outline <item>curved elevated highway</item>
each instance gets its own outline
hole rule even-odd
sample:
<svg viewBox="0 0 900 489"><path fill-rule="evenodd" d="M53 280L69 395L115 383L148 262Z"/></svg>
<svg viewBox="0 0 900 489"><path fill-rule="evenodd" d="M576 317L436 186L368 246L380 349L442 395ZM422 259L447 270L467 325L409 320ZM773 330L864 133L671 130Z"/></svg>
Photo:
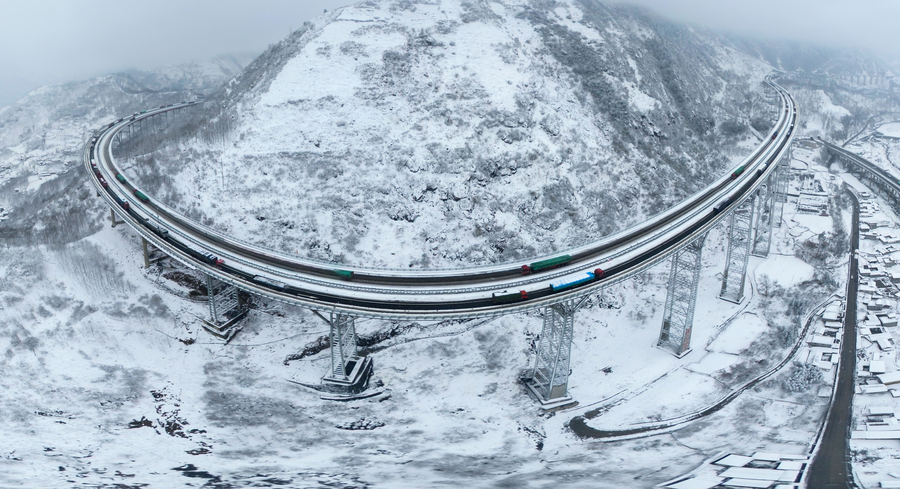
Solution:
<svg viewBox="0 0 900 489"><path fill-rule="evenodd" d="M112 152L112 142L122 130L139 121L196 103L174 104L113 122L96 132L84 150L84 162L102 196L129 226L164 252L187 265L251 293L321 311L341 312L357 317L435 319L482 317L548 306L585 295L626 278L669 257L704 234L755 193L789 149L793 137L796 108L790 95L774 82L768 81L783 102L776 125L763 142L734 170L675 207L639 225L575 249L523 263L507 264L449 270L403 270L348 267L310 260L265 249L235 239L190 220L158 200L148 196L124 176Z"/></svg>
<svg viewBox="0 0 900 489"><path fill-rule="evenodd" d="M897 201L900 196L900 178L894 176L875 164L856 154L840 146L828 142L818 137L818 141L833 154L845 162L856 166L858 170L866 174L872 179L874 184L887 193L892 200Z"/></svg>

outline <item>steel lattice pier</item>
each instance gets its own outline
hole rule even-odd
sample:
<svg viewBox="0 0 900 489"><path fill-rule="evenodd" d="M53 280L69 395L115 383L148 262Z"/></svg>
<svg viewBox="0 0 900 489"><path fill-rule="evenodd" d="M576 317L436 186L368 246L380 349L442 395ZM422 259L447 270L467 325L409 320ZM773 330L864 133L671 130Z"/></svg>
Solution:
<svg viewBox="0 0 900 489"><path fill-rule="evenodd" d="M543 328L537 351L534 367L529 386L543 404L552 404L564 403L572 401L567 392L568 377L570 372L570 359L574 328L574 314L587 298L583 297L547 306L543 312Z"/></svg>
<svg viewBox="0 0 900 489"><path fill-rule="evenodd" d="M791 157L789 151L788 157L780 161L775 170L775 194L773 214L773 227L781 227L783 218L783 213L784 205L787 201L787 189L790 176L790 165Z"/></svg>
<svg viewBox="0 0 900 489"><path fill-rule="evenodd" d="M755 208L755 196L747 199L731 214L726 265L723 275L721 292L719 298L737 303L742 302L745 278L750 251L752 226Z"/></svg>
<svg viewBox="0 0 900 489"><path fill-rule="evenodd" d="M315 313L329 324L330 336L331 372L322 379L323 384L330 389L340 390L346 392L357 392L365 389L372 372L372 360L368 357L360 356L358 350L358 341L355 324L356 316L338 312L331 312L327 318L319 313Z"/></svg>
<svg viewBox="0 0 900 489"><path fill-rule="evenodd" d="M331 372L333 378L347 380L348 378L348 364L352 361L358 359L357 350L357 338L355 326L355 317L349 315L338 313L331 313L329 321L330 329L331 359Z"/></svg>
<svg viewBox="0 0 900 489"><path fill-rule="evenodd" d="M657 346L671 348L677 356L683 356L690 348L690 342L701 266L702 250L706 238L705 234L678 252L672 259L665 306L663 322Z"/></svg>
<svg viewBox="0 0 900 489"><path fill-rule="evenodd" d="M775 195L775 176L773 173L767 180L765 185L760 187L758 200L759 204L755 226L755 230L751 255L759 257L767 257L771 247L772 227Z"/></svg>
<svg viewBox="0 0 900 489"><path fill-rule="evenodd" d="M210 312L211 322L215 324L220 325L231 319L233 312L239 308L238 291L233 285L216 280L211 276L207 275L207 283L208 301Z"/></svg>

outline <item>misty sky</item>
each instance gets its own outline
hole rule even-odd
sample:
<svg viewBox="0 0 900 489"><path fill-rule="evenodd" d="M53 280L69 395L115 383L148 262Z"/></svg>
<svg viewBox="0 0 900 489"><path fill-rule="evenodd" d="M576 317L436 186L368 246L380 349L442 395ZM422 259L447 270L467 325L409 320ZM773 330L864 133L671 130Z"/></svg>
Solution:
<svg viewBox="0 0 900 489"><path fill-rule="evenodd" d="M29 90L48 83L82 79L130 68L144 69L231 53L259 53L268 45L278 41L307 20L329 10L356 2L351 0L110 0L0 0L0 106L14 102ZM670 19L744 34L813 42L819 44L866 48L895 55L900 53L900 0L626 0L650 8Z"/></svg>
<svg viewBox="0 0 900 489"><path fill-rule="evenodd" d="M83 79L131 68L145 69L182 62L207 59L220 54L245 53L260 54L268 45L286 37L291 30L299 28L303 22L330 10L357 2L353 0L18 0L0 0L0 106L12 103L34 88L50 83Z"/></svg>
<svg viewBox="0 0 900 489"><path fill-rule="evenodd" d="M706 26L714 29L776 40L781 39L804 41L826 46L866 48L880 54L900 57L900 1L894 0L602 0L607 3L629 3L645 6L674 21Z"/></svg>

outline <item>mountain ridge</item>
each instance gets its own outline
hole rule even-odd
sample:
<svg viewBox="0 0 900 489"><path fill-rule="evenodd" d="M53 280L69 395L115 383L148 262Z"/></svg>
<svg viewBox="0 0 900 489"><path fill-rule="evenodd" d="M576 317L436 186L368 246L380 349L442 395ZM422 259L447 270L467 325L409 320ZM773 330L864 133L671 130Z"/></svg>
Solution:
<svg viewBox="0 0 900 489"><path fill-rule="evenodd" d="M381 266L423 267L492 263L552 252L607 235L659 212L688 196L749 151L757 134L748 127L752 120L764 132L772 114L741 111L739 100L760 88L769 66L639 9L588 2L472 2L449 0L437 2L365 2L329 13L305 25L255 59L247 69L209 97L186 134L218 127L217 132L133 163L129 171L147 190L186 214L237 236L298 255L342 263L375 263ZM399 237L389 256L379 243Z"/></svg>

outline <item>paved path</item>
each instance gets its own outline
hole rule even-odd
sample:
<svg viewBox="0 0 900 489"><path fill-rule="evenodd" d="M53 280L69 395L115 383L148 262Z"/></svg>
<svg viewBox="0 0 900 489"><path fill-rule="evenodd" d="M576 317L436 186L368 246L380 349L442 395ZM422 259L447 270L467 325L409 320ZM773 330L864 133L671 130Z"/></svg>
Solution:
<svg viewBox="0 0 900 489"><path fill-rule="evenodd" d="M849 455L850 426L852 415L852 402L855 386L857 303L857 253L859 245L859 205L855 195L851 194L854 208L851 232L851 253L846 313L845 313L840 367L836 389L828 414L825 428L818 451L810 467L807 487L811 489L857 488L853 479Z"/></svg>

